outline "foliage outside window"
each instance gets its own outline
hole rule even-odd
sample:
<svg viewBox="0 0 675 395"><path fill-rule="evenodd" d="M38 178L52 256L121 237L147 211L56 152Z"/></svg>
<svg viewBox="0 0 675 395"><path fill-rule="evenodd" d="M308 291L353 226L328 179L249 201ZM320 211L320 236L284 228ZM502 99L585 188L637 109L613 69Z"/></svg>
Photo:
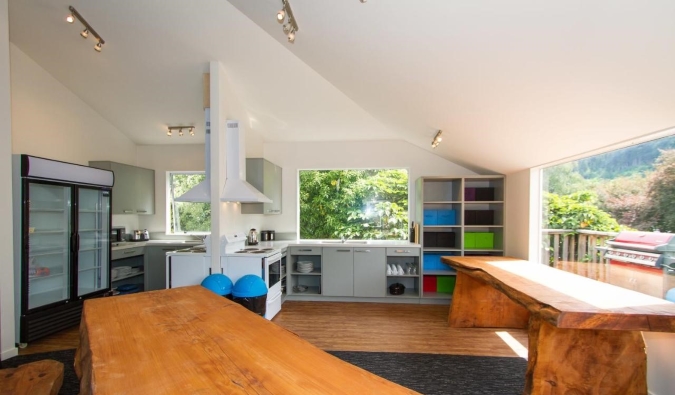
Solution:
<svg viewBox="0 0 675 395"><path fill-rule="evenodd" d="M399 240L408 238L408 171L404 169L370 169L368 170L303 170L299 172L299 191L300 209L299 234L301 239L338 239L383 240Z"/></svg>
<svg viewBox="0 0 675 395"><path fill-rule="evenodd" d="M548 229L557 229L610 231L629 230L675 232L675 135L664 138L544 169L543 201L544 227Z"/></svg>
<svg viewBox="0 0 675 395"><path fill-rule="evenodd" d="M180 202L175 202L174 198L180 196L192 188L205 179L205 172L168 172L167 183L168 198L167 201L167 234L200 234L209 233L211 228L211 203Z"/></svg>

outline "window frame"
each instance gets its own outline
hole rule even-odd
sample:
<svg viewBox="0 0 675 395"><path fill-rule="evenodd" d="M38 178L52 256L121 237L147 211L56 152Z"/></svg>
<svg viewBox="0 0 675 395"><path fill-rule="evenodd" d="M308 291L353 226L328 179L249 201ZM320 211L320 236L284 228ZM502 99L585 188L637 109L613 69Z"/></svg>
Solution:
<svg viewBox="0 0 675 395"><path fill-rule="evenodd" d="M173 188L171 184L172 175L177 174L183 174L187 175L196 174L206 175L206 171L182 171L178 170L176 171L166 171L165 182L165 227L165 231L166 235L193 235L197 236L210 235L211 231L193 231L171 232L171 208L173 200Z"/></svg>
<svg viewBox="0 0 675 395"><path fill-rule="evenodd" d="M405 170L408 176L407 183L407 200L408 204L407 211L407 228L410 229L412 210L415 208L411 206L414 191L412 181L412 172L410 167L400 166L383 166L381 167L342 167L302 168L298 168L296 176L296 233L299 240L301 235L300 228L301 223L300 218L301 213L300 206L300 173L304 171L344 171L375 170ZM340 240L338 239L301 239L304 240ZM361 240L378 240L376 239L358 239Z"/></svg>

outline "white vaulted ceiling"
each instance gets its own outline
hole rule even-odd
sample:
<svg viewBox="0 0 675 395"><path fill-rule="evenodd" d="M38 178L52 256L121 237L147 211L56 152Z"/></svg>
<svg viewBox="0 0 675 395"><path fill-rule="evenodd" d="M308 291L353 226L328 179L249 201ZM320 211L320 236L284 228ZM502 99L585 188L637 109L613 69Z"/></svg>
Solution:
<svg viewBox="0 0 675 395"><path fill-rule="evenodd" d="M618 0L541 2L533 0L411 1L391 0L290 0L300 28L293 45L287 43L275 16L282 0L138 0L114 1L10 0L10 40L113 124L139 144L166 144L164 124L201 122L201 75L211 60L220 60L249 115L248 124L269 141L317 141L402 139L428 150L436 130L443 129L443 142L434 152L448 159L476 169L509 173L675 126L675 23L675 2L668 0L641 2ZM78 28L63 22L69 4L75 6L107 41L102 53L93 52L93 40L83 44Z"/></svg>

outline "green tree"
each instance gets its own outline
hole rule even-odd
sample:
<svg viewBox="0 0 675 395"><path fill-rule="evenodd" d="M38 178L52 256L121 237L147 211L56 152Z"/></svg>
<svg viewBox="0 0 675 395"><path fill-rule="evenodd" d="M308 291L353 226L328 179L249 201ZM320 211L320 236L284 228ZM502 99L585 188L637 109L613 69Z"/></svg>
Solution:
<svg viewBox="0 0 675 395"><path fill-rule="evenodd" d="M650 177L648 193L649 201L649 206L645 211L645 215L653 220L654 229L664 232L675 232L675 150L664 150L657 160L655 166L655 170Z"/></svg>
<svg viewBox="0 0 675 395"><path fill-rule="evenodd" d="M598 196L598 205L600 209L609 213L612 217L616 218L619 224L638 230L651 230L654 226L654 219L646 214L646 210L651 206L646 192L649 187L649 178L638 173L627 177L621 177L611 180L606 180L598 184L596 188Z"/></svg>
<svg viewBox="0 0 675 395"><path fill-rule="evenodd" d="M406 239L408 232L408 175L406 170L315 170L300 172L300 239L329 239L342 237L356 239Z"/></svg>
<svg viewBox="0 0 675 395"><path fill-rule="evenodd" d="M171 214L171 232L206 232L210 231L211 225L211 203L175 202L172 201ZM171 183L173 187L173 193L174 197L179 197L205 179L205 174L172 174ZM174 204L178 212L177 218L179 222L174 221Z"/></svg>
<svg viewBox="0 0 675 395"><path fill-rule="evenodd" d="M565 229L576 230L581 229L601 231L620 231L619 223L607 213L597 207L597 198L594 192L585 191L563 196L551 193L545 193L544 198L544 204L545 222L548 229Z"/></svg>
<svg viewBox="0 0 675 395"><path fill-rule="evenodd" d="M592 183L592 181L586 180L577 170L576 162L570 162L544 169L543 174L543 190L560 195L567 195L572 193L590 189L589 187Z"/></svg>

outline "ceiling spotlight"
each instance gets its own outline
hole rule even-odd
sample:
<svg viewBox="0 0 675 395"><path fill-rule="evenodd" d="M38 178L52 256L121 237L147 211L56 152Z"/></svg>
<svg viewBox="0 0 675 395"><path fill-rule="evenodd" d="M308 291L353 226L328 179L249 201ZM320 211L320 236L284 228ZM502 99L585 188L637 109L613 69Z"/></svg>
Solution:
<svg viewBox="0 0 675 395"><path fill-rule="evenodd" d="M189 130L190 136L194 136L195 135L194 130L194 129L192 126Z"/></svg>
<svg viewBox="0 0 675 395"><path fill-rule="evenodd" d="M183 129L181 129L183 128L179 129L179 136L181 136L182 138L183 134Z"/></svg>
<svg viewBox="0 0 675 395"><path fill-rule="evenodd" d="M293 15L290 4L288 0L282 0L282 8L277 14L277 21L281 24L283 24L283 34L287 35L289 43L293 43L295 39L295 34L299 29L296 21ZM288 20L286 24L284 24L284 20Z"/></svg>
<svg viewBox="0 0 675 395"><path fill-rule="evenodd" d="M438 131L431 143L432 147L432 148L436 148L439 145L442 140L441 133L442 135L442 130L438 130Z"/></svg>
<svg viewBox="0 0 675 395"><path fill-rule="evenodd" d="M73 6L69 6L70 13L65 20L69 23L74 23L75 19L81 22L85 29L79 34L86 40L90 34L96 38L98 42L95 46L95 50L98 52L101 52L102 46L105 42L104 40L89 24L77 11Z"/></svg>
<svg viewBox="0 0 675 395"><path fill-rule="evenodd" d="M170 137L172 136L172 130L169 128L167 132L167 136Z"/></svg>
<svg viewBox="0 0 675 395"><path fill-rule="evenodd" d="M191 137L195 135L194 128L194 126L167 126L168 132L167 131L167 136L171 137L173 131L178 131L178 136L180 137L184 136L184 130L188 131Z"/></svg>
<svg viewBox="0 0 675 395"><path fill-rule="evenodd" d="M366 3L367 0L360 0L361 3Z"/></svg>

